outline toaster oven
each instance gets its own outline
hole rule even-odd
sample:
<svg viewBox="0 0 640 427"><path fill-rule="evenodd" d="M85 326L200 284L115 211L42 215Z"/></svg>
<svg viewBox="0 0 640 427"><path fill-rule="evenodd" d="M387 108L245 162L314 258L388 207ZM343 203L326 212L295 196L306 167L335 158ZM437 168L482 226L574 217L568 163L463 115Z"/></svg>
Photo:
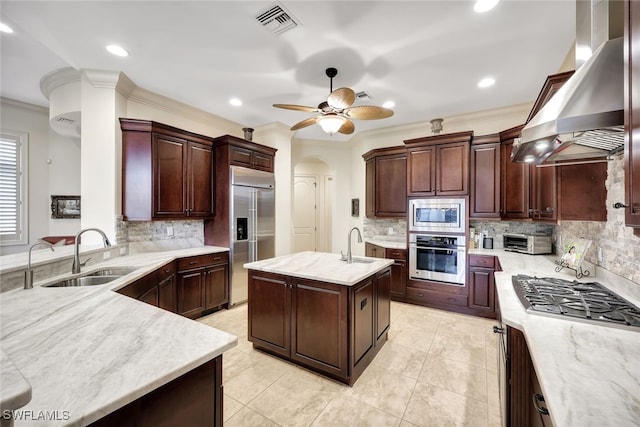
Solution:
<svg viewBox="0 0 640 427"><path fill-rule="evenodd" d="M533 235L509 233L505 233L503 236L503 245L505 250L529 254L548 254L552 253L552 237L545 235Z"/></svg>

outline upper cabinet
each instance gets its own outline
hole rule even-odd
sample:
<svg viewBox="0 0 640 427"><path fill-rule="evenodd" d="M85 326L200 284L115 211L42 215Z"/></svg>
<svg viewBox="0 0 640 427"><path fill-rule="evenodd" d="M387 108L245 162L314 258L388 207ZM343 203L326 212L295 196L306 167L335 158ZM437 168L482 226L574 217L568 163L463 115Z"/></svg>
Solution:
<svg viewBox="0 0 640 427"><path fill-rule="evenodd" d="M122 184L123 214L126 220L182 219L195 218L212 218L215 213L214 180L212 142L211 138L152 121L120 118L122 133Z"/></svg>
<svg viewBox="0 0 640 427"><path fill-rule="evenodd" d="M406 190L407 162L407 156L405 147L393 147L389 148L372 150L363 155L366 165L366 178L365 211L366 216L370 218L378 217L397 218L406 218L407 210Z"/></svg>
<svg viewBox="0 0 640 427"><path fill-rule="evenodd" d="M216 148L217 152L221 152L227 164L231 166L239 166L274 173L274 161L276 149L258 144L239 138L227 135L215 139L215 146L223 149Z"/></svg>
<svg viewBox="0 0 640 427"><path fill-rule="evenodd" d="M407 196L443 196L464 195L468 194L469 182L469 146L474 132L471 131L413 139L404 141L407 148Z"/></svg>
<svg viewBox="0 0 640 427"><path fill-rule="evenodd" d="M530 165L527 163L517 163L511 161L511 154L515 138L519 137L524 124L516 127L500 132L499 136L501 143L501 217L507 219L519 219L528 218L529 214L529 173Z"/></svg>
<svg viewBox="0 0 640 427"><path fill-rule="evenodd" d="M472 218L500 218L500 199L501 191L500 170L501 148L499 134L494 134L478 137L474 137L470 151L470 195L469 216Z"/></svg>
<svg viewBox="0 0 640 427"><path fill-rule="evenodd" d="M640 74L640 2L634 1L624 1L625 5L624 70L625 118L625 207L625 222L627 226L636 227L633 234L640 235Z"/></svg>

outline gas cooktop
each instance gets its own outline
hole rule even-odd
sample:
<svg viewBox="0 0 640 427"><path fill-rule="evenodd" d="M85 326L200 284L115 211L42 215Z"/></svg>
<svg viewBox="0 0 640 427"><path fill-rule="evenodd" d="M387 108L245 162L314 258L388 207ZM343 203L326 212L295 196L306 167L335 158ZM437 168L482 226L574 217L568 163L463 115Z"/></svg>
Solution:
<svg viewBox="0 0 640 427"><path fill-rule="evenodd" d="M611 325L640 327L640 309L633 304L596 282L589 282L585 283L556 278L541 278L524 275L512 276L513 286L521 302L528 311L535 313L570 317L575 319L605 323Z"/></svg>

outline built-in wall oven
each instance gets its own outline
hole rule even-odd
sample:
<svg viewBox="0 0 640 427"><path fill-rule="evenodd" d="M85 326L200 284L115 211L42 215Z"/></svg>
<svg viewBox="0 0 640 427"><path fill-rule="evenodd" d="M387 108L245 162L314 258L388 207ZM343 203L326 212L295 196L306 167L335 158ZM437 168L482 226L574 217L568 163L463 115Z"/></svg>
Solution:
<svg viewBox="0 0 640 427"><path fill-rule="evenodd" d="M430 198L428 199L410 199L408 209L409 217L409 232L432 233L453 233L466 234L466 200L463 198Z"/></svg>
<svg viewBox="0 0 640 427"><path fill-rule="evenodd" d="M464 235L430 235L410 233L409 238L409 268L410 278L442 282L450 285L465 286L466 240Z"/></svg>

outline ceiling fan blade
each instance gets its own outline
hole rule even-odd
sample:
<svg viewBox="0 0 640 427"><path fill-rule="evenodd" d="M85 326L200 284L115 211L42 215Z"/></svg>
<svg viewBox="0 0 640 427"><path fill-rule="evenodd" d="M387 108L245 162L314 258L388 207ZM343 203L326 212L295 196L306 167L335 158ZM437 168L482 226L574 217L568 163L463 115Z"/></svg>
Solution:
<svg viewBox="0 0 640 427"><path fill-rule="evenodd" d="M343 113L350 118L356 119L367 120L373 120L386 118L391 117L394 113L392 110L385 108L377 106L357 106L346 109Z"/></svg>
<svg viewBox="0 0 640 427"><path fill-rule="evenodd" d="M330 93L327 99L327 103L332 107L336 109L344 109L350 107L355 101L355 93L352 89L348 88L339 88Z"/></svg>
<svg viewBox="0 0 640 427"><path fill-rule="evenodd" d="M294 131L297 130L310 126L316 123L321 116L315 116L317 117L312 117L301 121L292 126L290 130Z"/></svg>
<svg viewBox="0 0 640 427"><path fill-rule="evenodd" d="M338 131L339 133L346 134L351 134L355 131L355 126L353 122L352 121L347 119L345 122Z"/></svg>
<svg viewBox="0 0 640 427"><path fill-rule="evenodd" d="M273 107L292 110L298 111L311 112L319 112L318 108L316 107L305 106L292 104L273 104Z"/></svg>

